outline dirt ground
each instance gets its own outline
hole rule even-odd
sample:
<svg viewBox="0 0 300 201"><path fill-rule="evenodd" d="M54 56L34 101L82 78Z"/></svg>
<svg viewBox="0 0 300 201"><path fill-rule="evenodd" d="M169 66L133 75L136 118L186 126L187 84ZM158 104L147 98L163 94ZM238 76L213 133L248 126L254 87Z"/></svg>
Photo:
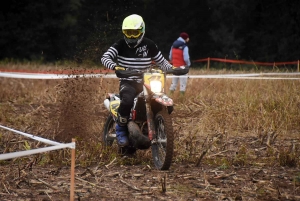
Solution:
<svg viewBox="0 0 300 201"><path fill-rule="evenodd" d="M242 134L244 135L228 136L220 142L216 141L214 146L210 146L207 153L202 151L203 159L199 160L200 153L187 152L187 159L189 153L197 154L198 160L181 160L175 155L182 149L197 148L201 150L202 144L187 145L188 139L182 140L182 145L176 148L173 163L169 171L159 171L154 168L151 162L151 154L148 154L148 162L135 164L127 164L133 158L122 158L118 156L105 163L86 167L76 164L75 173L75 200L189 200L296 200L300 200L300 170L298 164L299 156L290 157L289 153L295 144L299 145L299 137L283 137L272 140L272 138L261 138L255 135ZM31 161L19 164L13 163L14 159L0 165L1 180L0 185L0 200L37 201L42 201L70 200L70 166L44 166L35 163L33 156ZM68 130L67 122L71 122L73 117L76 124L83 124L87 125L95 118L105 114L97 110L86 119L87 111L79 110L83 118L79 118L75 108L66 98L66 94L62 99L53 101L57 103L65 103L64 107L57 107L64 115L57 119L65 123L61 129ZM187 131L191 129L191 124L186 122L198 121L200 113L196 108L193 112L183 110L179 111L175 109L173 114L174 128L178 140L178 131ZM18 112L22 111L25 115L34 109L35 114L40 121L44 120L55 114L47 110L48 104L53 110L53 105L44 103L43 106L30 104L31 109L7 100L7 104ZM84 105L86 110L90 109L85 97L78 97L80 104L74 100L74 96L70 96L79 108ZM48 124L43 124L40 132L44 132ZM63 93L70 95L70 91L64 87ZM203 136L195 141L203 142L206 138ZM1 84L12 84L10 80ZM0 145L0 151L4 149L5 145ZM3 95L2 100L8 95ZM0 122L5 122L4 117ZM67 106L74 109L67 109Z"/></svg>
<svg viewBox="0 0 300 201"><path fill-rule="evenodd" d="M236 166L227 167L213 166L205 164L195 167L195 164L186 164L174 163L169 171L159 171L154 169L149 165L117 165L113 159L110 163L100 166L93 166L86 168L77 166L75 173L75 200L300 200L300 177L298 168L292 168L276 166L271 166L267 164L246 165L242 167ZM21 201L38 200L70 200L70 167L59 168L54 166L50 167L40 167L37 165L30 166L20 171L18 167L9 167L1 166L1 172L2 178L0 196L0 200L17 200ZM250 143L254 140L250 138L245 140ZM129 160L127 157L119 160ZM254 150L259 148L253 145Z"/></svg>

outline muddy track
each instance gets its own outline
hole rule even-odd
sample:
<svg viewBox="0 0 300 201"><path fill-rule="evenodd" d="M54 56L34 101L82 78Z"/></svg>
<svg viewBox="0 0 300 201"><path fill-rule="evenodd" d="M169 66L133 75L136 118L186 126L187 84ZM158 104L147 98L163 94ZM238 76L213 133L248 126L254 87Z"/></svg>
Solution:
<svg viewBox="0 0 300 201"><path fill-rule="evenodd" d="M200 122L202 113L198 103L189 102L190 106L177 104L173 116L173 121L175 142L174 156L170 170L166 171L155 170L152 162L150 150L146 151L138 151L136 158L123 158L119 156L109 158L104 152L96 155L93 165L84 166L79 154L76 163L75 200L300 200L300 170L298 165L299 155L295 156L289 153L298 153L299 137L279 136L271 134L259 136L255 133L241 133L234 135L223 133L200 133L196 125ZM82 140L99 141L103 123L107 114L102 104L103 97L108 90L105 86L113 83L99 83L99 80L72 80L54 83L35 81L19 81L3 79L0 84L7 87L1 89L1 107L0 122L4 125L61 142L70 142L71 138L75 136ZM43 164L39 155L17 159L0 161L0 200L36 201L41 200L69 200L70 178L70 169L68 165ZM6 132L0 131L0 152L11 152L24 148L24 138L14 137ZM53 153L53 157L59 157Z"/></svg>
<svg viewBox="0 0 300 201"><path fill-rule="evenodd" d="M149 165L120 165L121 161L132 160L127 158L117 158L106 164L100 164L96 166L84 167L76 166L75 193L76 200L169 200L300 200L300 180L298 168L290 168L271 166L264 163L258 163L254 165L238 164L229 167L209 165L205 162L197 167L192 163L176 163L175 161L169 171L159 171L154 169ZM0 196L1 200L69 200L70 178L70 167L41 167L33 162L22 168L15 166L1 166L1 174L2 176ZM206 158L223 157L226 152L208 156ZM253 139L247 137L243 143L251 143ZM233 138L231 143L237 143ZM253 149L258 149L258 147L253 146Z"/></svg>

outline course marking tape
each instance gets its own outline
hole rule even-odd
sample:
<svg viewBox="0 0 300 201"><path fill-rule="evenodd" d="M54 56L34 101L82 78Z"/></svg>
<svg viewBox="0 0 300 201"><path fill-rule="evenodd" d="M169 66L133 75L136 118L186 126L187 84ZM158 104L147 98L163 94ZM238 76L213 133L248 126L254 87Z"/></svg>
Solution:
<svg viewBox="0 0 300 201"><path fill-rule="evenodd" d="M50 151L55 150L66 148L76 149L75 148L75 142L71 142L73 143L61 144L48 147L35 149L31 150L17 152L2 154L0 154L0 160L4 160L14 158L30 155L37 154L37 153L41 153Z"/></svg>
<svg viewBox="0 0 300 201"><path fill-rule="evenodd" d="M31 134L26 133L16 130L0 125L0 128L2 128L16 133L27 137L35 140L43 142L47 144L55 145L59 145L63 143L60 143L46 139L36 136L35 136Z"/></svg>
<svg viewBox="0 0 300 201"><path fill-rule="evenodd" d="M0 154L0 160L4 160L14 158L40 153L50 151L59 149L68 148L75 149L75 142L69 143L61 143L53 141L26 133L13 129L0 125L0 128L2 128L13 132L27 137L38 141L44 142L44 143L53 145L53 146L42 148L17 152L10 153Z"/></svg>
<svg viewBox="0 0 300 201"><path fill-rule="evenodd" d="M96 78L117 78L115 74L80 74L76 75L58 74L53 74L31 73L9 72L0 72L0 77L14 78L33 79L63 79L76 78L80 78L84 77L87 78L91 77ZM296 80L300 79L300 78L293 77L295 78L287 77L262 77L265 76L273 76L277 75L278 76L282 75L287 76L295 76L300 75L300 73L258 73L252 74L248 73L250 74L232 74L210 75L183 75L179 77L195 78L223 78L250 79L285 79ZM178 77L178 76L171 75L167 75L166 78L171 78ZM257 77L255 78L249 78L251 77Z"/></svg>
<svg viewBox="0 0 300 201"><path fill-rule="evenodd" d="M80 74L76 75L60 74L51 74L33 73L29 73L11 72L0 72L0 77L14 78L33 79L64 79L75 78L79 78L86 77L84 78L94 77L98 78L102 77L107 78L114 78L117 76L114 74Z"/></svg>

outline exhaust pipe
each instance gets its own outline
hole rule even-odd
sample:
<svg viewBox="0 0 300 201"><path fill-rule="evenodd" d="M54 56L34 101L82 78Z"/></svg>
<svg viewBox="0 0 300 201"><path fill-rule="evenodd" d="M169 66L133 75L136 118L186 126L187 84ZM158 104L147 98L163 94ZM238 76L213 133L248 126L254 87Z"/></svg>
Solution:
<svg viewBox="0 0 300 201"><path fill-rule="evenodd" d="M143 134L139 127L135 122L131 121L129 121L127 125L129 133L129 139L133 146L139 149L144 150L142 149L147 149L151 146L151 142L147 136L143 135Z"/></svg>

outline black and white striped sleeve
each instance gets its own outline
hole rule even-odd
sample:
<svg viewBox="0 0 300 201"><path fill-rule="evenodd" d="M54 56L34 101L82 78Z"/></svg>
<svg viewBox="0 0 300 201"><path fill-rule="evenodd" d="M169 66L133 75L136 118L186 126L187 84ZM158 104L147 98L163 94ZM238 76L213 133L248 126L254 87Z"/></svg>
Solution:
<svg viewBox="0 0 300 201"><path fill-rule="evenodd" d="M173 67L163 56L160 51L158 53L153 59L159 66L163 71L164 69L164 71L172 68Z"/></svg>
<svg viewBox="0 0 300 201"><path fill-rule="evenodd" d="M114 70L114 69L117 65L114 61L116 58L118 54L117 48L116 50L115 48L111 46L103 55L101 59L102 64L107 68L113 70Z"/></svg>

